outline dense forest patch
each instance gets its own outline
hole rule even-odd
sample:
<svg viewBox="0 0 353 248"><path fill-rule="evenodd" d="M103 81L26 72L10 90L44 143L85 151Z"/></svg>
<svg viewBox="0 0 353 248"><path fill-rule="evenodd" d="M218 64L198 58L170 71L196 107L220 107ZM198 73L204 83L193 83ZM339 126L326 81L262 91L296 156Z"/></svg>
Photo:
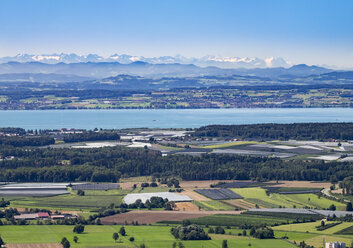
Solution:
<svg viewBox="0 0 353 248"><path fill-rule="evenodd" d="M353 123L295 123L291 124L264 124L242 125L210 125L197 129L193 135L199 137L228 137L244 139L271 140L287 140L291 139L302 140L327 140L331 139L346 140L353 140Z"/></svg>

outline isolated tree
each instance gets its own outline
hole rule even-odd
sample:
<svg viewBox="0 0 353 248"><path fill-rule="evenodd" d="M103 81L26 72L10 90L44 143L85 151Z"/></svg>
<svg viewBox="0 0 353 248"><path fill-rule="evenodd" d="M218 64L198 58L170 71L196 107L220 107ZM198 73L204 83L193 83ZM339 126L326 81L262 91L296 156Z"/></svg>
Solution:
<svg viewBox="0 0 353 248"><path fill-rule="evenodd" d="M80 234L84 232L84 230L85 226L81 224L77 224L77 226L76 224L73 230L74 233Z"/></svg>
<svg viewBox="0 0 353 248"><path fill-rule="evenodd" d="M67 239L66 237L63 237L61 241L62 247L65 248L70 248L70 243Z"/></svg>
<svg viewBox="0 0 353 248"><path fill-rule="evenodd" d="M145 244L141 244L139 248L146 248L146 245Z"/></svg>
<svg viewBox="0 0 353 248"><path fill-rule="evenodd" d="M178 248L185 248L185 247L182 242L179 242L178 244Z"/></svg>
<svg viewBox="0 0 353 248"><path fill-rule="evenodd" d="M77 195L80 196L84 196L85 194L86 193L82 190L80 188L77 192Z"/></svg>
<svg viewBox="0 0 353 248"><path fill-rule="evenodd" d="M225 231L222 227L218 226L215 228L215 233L218 234L225 234Z"/></svg>
<svg viewBox="0 0 353 248"><path fill-rule="evenodd" d="M177 243L175 242L173 242L172 247L172 248L176 248L177 247Z"/></svg>
<svg viewBox="0 0 353 248"><path fill-rule="evenodd" d="M335 211L336 209L336 207L333 203L331 206L330 204L329 210Z"/></svg>
<svg viewBox="0 0 353 248"><path fill-rule="evenodd" d="M119 237L119 234L117 233L113 233L113 236L112 236L115 242L116 242Z"/></svg>
<svg viewBox="0 0 353 248"><path fill-rule="evenodd" d="M353 211L353 209L352 202L348 202L346 207L346 211Z"/></svg>
<svg viewBox="0 0 353 248"><path fill-rule="evenodd" d="M78 238L79 237L75 236L74 235L73 240L76 244L78 242Z"/></svg>
<svg viewBox="0 0 353 248"><path fill-rule="evenodd" d="M2 239L0 235L0 246L1 248L4 244L5 246L5 243Z"/></svg>
<svg viewBox="0 0 353 248"><path fill-rule="evenodd" d="M70 248L70 246L71 246L69 241L68 240L64 242L63 247L64 248Z"/></svg>
<svg viewBox="0 0 353 248"><path fill-rule="evenodd" d="M227 240L223 240L222 243L222 248L228 248Z"/></svg>
<svg viewBox="0 0 353 248"><path fill-rule="evenodd" d="M63 237L61 241L62 246L63 244L63 243L67 241L67 238L65 237Z"/></svg>
<svg viewBox="0 0 353 248"><path fill-rule="evenodd" d="M119 233L123 236L127 235L126 234L125 228L123 227L121 227L119 231Z"/></svg>

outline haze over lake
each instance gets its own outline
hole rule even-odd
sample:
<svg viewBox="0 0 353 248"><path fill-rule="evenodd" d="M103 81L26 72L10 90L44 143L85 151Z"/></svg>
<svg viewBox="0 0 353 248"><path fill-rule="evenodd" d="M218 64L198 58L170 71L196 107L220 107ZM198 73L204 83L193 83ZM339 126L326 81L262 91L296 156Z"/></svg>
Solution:
<svg viewBox="0 0 353 248"><path fill-rule="evenodd" d="M153 128L194 128L206 125L215 124L247 124L264 123L333 122L353 122L353 108L320 108L260 109L247 109L144 109L120 110L28 110L6 111L0 111L0 127L21 127L27 129L43 129L76 128L88 129L99 128L117 128L115 129L144 127Z"/></svg>

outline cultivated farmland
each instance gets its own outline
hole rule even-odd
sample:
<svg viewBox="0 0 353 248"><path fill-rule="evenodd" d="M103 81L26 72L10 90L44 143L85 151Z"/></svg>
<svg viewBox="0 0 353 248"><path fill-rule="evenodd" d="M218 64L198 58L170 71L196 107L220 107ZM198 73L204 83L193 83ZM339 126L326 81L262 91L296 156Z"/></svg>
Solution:
<svg viewBox="0 0 353 248"><path fill-rule="evenodd" d="M307 207L311 208L326 209L330 207L330 205L334 204L338 210L342 210L345 208L345 204L343 203L327 199L311 193L312 194L266 194L266 190L261 188L235 188L237 189L232 189L234 192L244 197L244 200L251 203L256 204L260 207L269 208L278 208L279 206L288 208L292 208L294 207L299 208L303 208Z"/></svg>
<svg viewBox="0 0 353 248"><path fill-rule="evenodd" d="M140 224L150 224L163 221L183 221L181 220L196 218L205 216L210 215L210 213L197 211L195 212L189 212L167 211L131 211L129 212L101 218L101 222L104 224L130 224L137 221Z"/></svg>
<svg viewBox="0 0 353 248"><path fill-rule="evenodd" d="M240 199L244 198L240 195L228 189L222 188L224 189L199 189L195 190L196 192L201 194L213 200L221 200L236 199Z"/></svg>

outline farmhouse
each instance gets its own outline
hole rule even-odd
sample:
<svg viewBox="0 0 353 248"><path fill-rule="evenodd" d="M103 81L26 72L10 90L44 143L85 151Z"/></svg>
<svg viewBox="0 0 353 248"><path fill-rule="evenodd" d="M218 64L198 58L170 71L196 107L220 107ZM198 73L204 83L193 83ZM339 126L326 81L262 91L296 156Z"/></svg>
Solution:
<svg viewBox="0 0 353 248"><path fill-rule="evenodd" d="M346 244L345 243L337 242L327 242L325 246L327 248L346 248Z"/></svg>
<svg viewBox="0 0 353 248"><path fill-rule="evenodd" d="M15 220L27 220L44 219L49 219L50 217L50 215L46 212L41 212L37 213L23 214L22 214L14 216Z"/></svg>
<svg viewBox="0 0 353 248"><path fill-rule="evenodd" d="M70 214L64 214L50 215L46 212L39 212L37 213L21 213L20 215L16 215L14 216L15 220L45 220L50 219L55 220L59 219L72 218L76 218L77 216Z"/></svg>
<svg viewBox="0 0 353 248"><path fill-rule="evenodd" d="M17 220L34 220L38 218L38 216L35 212L35 214L22 214L14 216L14 219Z"/></svg>
<svg viewBox="0 0 353 248"><path fill-rule="evenodd" d="M189 202L193 200L189 197L184 195L180 195L175 193L165 192L156 192L154 193L143 193L133 194L129 194L124 197L124 202L127 204L131 204L137 202L135 201L139 199L144 203L146 203L147 200L149 200L153 197L160 197L164 199L168 199L169 201L180 202Z"/></svg>
<svg viewBox="0 0 353 248"><path fill-rule="evenodd" d="M53 215L52 214L51 219L55 220L59 219L63 219L66 217L63 215Z"/></svg>

